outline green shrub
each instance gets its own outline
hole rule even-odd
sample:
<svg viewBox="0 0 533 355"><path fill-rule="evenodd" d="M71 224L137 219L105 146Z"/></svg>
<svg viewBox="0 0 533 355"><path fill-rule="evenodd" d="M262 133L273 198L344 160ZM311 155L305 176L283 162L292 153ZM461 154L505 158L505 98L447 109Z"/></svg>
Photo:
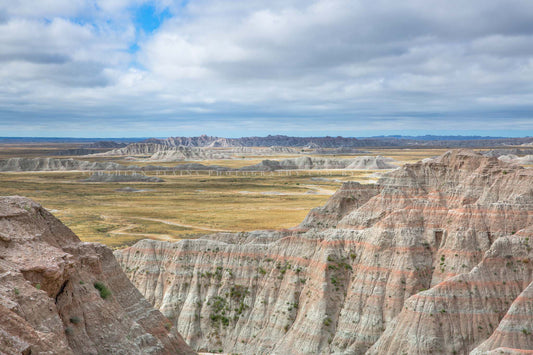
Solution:
<svg viewBox="0 0 533 355"><path fill-rule="evenodd" d="M79 324L81 322L80 318L76 316L71 316L73 317L69 317L71 318L69 319L71 323L75 324Z"/></svg>
<svg viewBox="0 0 533 355"><path fill-rule="evenodd" d="M111 291L101 282L96 282L95 281L94 286L99 292L102 299L106 299L111 295Z"/></svg>

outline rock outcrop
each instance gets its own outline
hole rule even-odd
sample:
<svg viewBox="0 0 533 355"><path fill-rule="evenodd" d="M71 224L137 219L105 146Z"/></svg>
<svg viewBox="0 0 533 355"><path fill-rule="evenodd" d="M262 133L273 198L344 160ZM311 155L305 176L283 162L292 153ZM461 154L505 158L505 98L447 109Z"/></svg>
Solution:
<svg viewBox="0 0 533 355"><path fill-rule="evenodd" d="M155 143L170 146L215 147L266 147L279 146L288 147L325 148L354 147L455 147L489 147L516 145L533 142L533 137L515 138L466 137L454 136L435 136L407 137L397 136L361 138L345 137L296 137L281 135L269 135L265 137L252 137L230 138L215 137L203 135L198 137L171 137L164 139L158 139L152 138L144 141L148 143Z"/></svg>
<svg viewBox="0 0 533 355"><path fill-rule="evenodd" d="M395 159L387 158L380 156L364 156L347 159L309 157L305 157L301 157L279 160L264 160L258 164L241 168L241 170L254 171L296 170L301 169L307 170L314 169L342 169L365 170L393 169L398 166L391 164L395 162Z"/></svg>
<svg viewBox="0 0 533 355"><path fill-rule="evenodd" d="M145 240L115 253L125 272L147 299L173 322L184 337L196 349L255 354L465 354L503 348L531 350L531 283L533 279L532 244L533 230L533 171L514 166L468 151L452 151L425 163L409 164L386 174L373 187L348 182L324 207L313 210L299 228L284 231L210 235L198 240L185 240L174 243Z"/></svg>
<svg viewBox="0 0 533 355"><path fill-rule="evenodd" d="M192 160L226 159L228 159L231 157L221 152L214 150L208 150L203 148L199 148L182 146L174 147L169 149L164 146L161 146L166 148L159 151L152 155L149 159L150 161L167 162L177 161Z"/></svg>
<svg viewBox="0 0 533 355"><path fill-rule="evenodd" d="M123 148L118 149L114 149L104 153L92 154L96 156L127 156L131 157L140 156L144 157L149 156L148 161L170 162L174 161L195 160L228 159L235 157L262 155L277 155L298 154L298 151L289 147L234 147L223 145L220 147L209 146L205 147L203 146L199 147L188 145L180 145L176 146L169 143L171 141L164 141L157 143L133 143ZM192 142L186 141L185 143L189 144Z"/></svg>
<svg viewBox="0 0 533 355"><path fill-rule="evenodd" d="M0 197L0 354L193 354L176 330L161 313L153 308L134 287L120 268L109 248L99 244L83 243L66 227L42 207L28 199L17 197Z"/></svg>
<svg viewBox="0 0 533 355"><path fill-rule="evenodd" d="M128 167L112 162L93 162L80 160L70 159L42 158L11 158L9 159L0 160L0 171L15 171L13 172L22 171L57 171L80 170L120 170L133 168L135 167Z"/></svg>
<svg viewBox="0 0 533 355"><path fill-rule="evenodd" d="M498 157L499 160L509 163L521 165L533 165L533 155L526 155L522 157L520 157L516 155L508 154L510 155L503 155Z"/></svg>
<svg viewBox="0 0 533 355"><path fill-rule="evenodd" d="M516 156L532 155L533 153L533 149L513 148L509 148L505 149L494 149L480 153L485 156L490 157L499 157L505 155L518 155Z"/></svg>
<svg viewBox="0 0 533 355"><path fill-rule="evenodd" d="M124 147L115 149L103 153L93 154L91 155L96 156L150 156L162 150L168 149L169 148L157 143L132 143Z"/></svg>

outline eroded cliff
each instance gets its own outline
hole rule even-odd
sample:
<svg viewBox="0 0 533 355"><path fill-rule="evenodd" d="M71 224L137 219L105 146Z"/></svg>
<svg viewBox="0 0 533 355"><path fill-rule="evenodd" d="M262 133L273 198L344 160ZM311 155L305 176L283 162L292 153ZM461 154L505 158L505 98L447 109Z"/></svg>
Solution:
<svg viewBox="0 0 533 355"><path fill-rule="evenodd" d="M376 185L345 184L324 207L314 209L299 227L289 231L210 235L198 240L186 240L175 243L144 240L115 254L129 277L150 302L174 322L185 339L196 349L247 354L453 354L467 354L504 348L519 351L531 350L531 283L533 279L530 240L533 236L533 171L515 166L468 151L451 151L433 160L408 165L386 174Z"/></svg>
<svg viewBox="0 0 533 355"><path fill-rule="evenodd" d="M193 354L176 330L162 314L151 306L134 287L120 268L109 248L99 244L83 243L65 226L39 205L26 198L16 197L0 197L0 353L5 354Z"/></svg>

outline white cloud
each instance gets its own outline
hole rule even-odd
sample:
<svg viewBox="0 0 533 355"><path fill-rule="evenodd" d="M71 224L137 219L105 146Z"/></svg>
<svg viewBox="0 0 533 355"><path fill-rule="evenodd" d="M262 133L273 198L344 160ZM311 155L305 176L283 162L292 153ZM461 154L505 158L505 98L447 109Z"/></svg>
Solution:
<svg viewBox="0 0 533 355"><path fill-rule="evenodd" d="M172 15L153 35L141 34L138 53L129 53L128 49L137 37L130 9L141 4L142 0L50 0L17 2L12 6L0 6L0 74L0 116L46 112L77 117L111 117L136 117L141 120L152 115L158 119L181 122L191 115L213 121L215 116L233 117L236 124L249 117L290 117L304 125L304 117L335 117L340 126L356 117L393 117L398 127L406 127L436 114L445 114L450 120L467 115L472 122L482 122L486 111L511 112L519 120L531 113L533 37L533 2L525 0L465 1L390 0L240 1L195 0L184 6L182 1L161 0L155 2L158 12L168 7ZM320 121L316 119L313 128L320 132ZM427 118L443 126L449 126L439 120ZM413 112L418 116L407 119Z"/></svg>

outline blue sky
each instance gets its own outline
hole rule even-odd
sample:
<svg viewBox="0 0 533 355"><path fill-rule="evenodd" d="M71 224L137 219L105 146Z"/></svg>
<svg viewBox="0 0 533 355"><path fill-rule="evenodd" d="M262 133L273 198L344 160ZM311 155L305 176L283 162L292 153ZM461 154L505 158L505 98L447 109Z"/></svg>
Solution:
<svg viewBox="0 0 533 355"><path fill-rule="evenodd" d="M165 0L22 0L0 4L0 136L146 137L208 134L231 137L274 134L363 136L397 134L447 134L509 136L533 135L533 2L526 0L461 1L407 0L298 0L244 1L202 0L179 1Z"/></svg>

